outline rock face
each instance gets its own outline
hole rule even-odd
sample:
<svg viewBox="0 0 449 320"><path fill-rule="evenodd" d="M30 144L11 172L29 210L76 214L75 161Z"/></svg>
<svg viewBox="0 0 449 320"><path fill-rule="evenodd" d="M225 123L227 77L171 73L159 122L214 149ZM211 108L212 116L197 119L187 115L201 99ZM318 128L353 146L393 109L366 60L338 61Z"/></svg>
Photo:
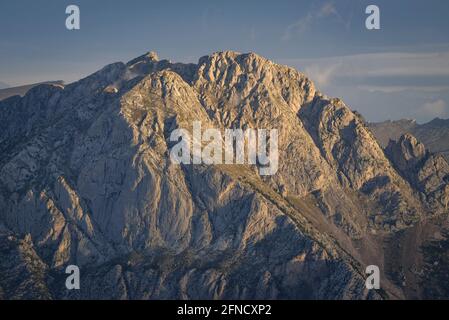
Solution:
<svg viewBox="0 0 449 320"><path fill-rule="evenodd" d="M437 118L425 124L418 124L413 120L408 120L388 121L377 123L371 123L369 126L382 146L386 147L390 139L397 141L404 133L409 133L413 135L427 147L431 152L441 154L449 162L449 147L448 143L449 139L449 119L445 120Z"/></svg>
<svg viewBox="0 0 449 320"><path fill-rule="evenodd" d="M409 292L396 284L388 267L391 259L383 244L399 231L407 230L447 213L447 162L432 155L410 136L398 145L392 144L385 153L363 120L338 99L330 99L321 94L306 76L289 67L278 65L252 53L221 52L200 58L198 64L182 64L161 60L152 52L128 62L112 64L86 78L67 86L43 85L34 87L22 98L15 96L0 102L0 244L0 298L41 298L70 299L101 298L124 299L225 299L275 299L279 298L350 299L405 298ZM177 165L170 160L170 133L178 127L191 131L193 121L201 121L202 128L252 128L277 129L279 133L279 170L273 176L260 176L254 165ZM365 267L373 263L382 269L382 290L366 290L365 285ZM65 267L74 264L81 268L81 290L70 291L65 288Z"/></svg>
<svg viewBox="0 0 449 320"><path fill-rule="evenodd" d="M447 206L449 199L449 165L441 155L434 155L425 149L424 145L418 141L416 138L409 134L405 134L396 142L391 140L385 151L400 173L418 190L422 193L422 198L426 198L427 202L434 207L433 211L438 211L438 209L443 209L443 212L447 210Z"/></svg>

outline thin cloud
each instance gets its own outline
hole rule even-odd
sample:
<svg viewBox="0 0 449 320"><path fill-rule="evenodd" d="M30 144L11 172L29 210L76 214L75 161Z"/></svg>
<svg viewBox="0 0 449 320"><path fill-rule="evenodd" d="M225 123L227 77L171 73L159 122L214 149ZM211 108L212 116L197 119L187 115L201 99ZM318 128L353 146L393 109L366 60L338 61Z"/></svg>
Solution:
<svg viewBox="0 0 449 320"><path fill-rule="evenodd" d="M287 27L282 37L282 40L286 41L291 39L292 38L292 34L297 33L301 34L301 33L305 32L310 25L312 21L314 16L309 12L306 16L296 21L288 26Z"/></svg>
<svg viewBox="0 0 449 320"><path fill-rule="evenodd" d="M305 68L305 73L311 75L313 75L313 80L321 87L323 87L329 85L333 80L337 74L340 67L341 67L342 63L336 63L336 64L325 66L321 66L317 64L314 64L309 66Z"/></svg>
<svg viewBox="0 0 449 320"><path fill-rule="evenodd" d="M395 93L407 91L412 91L430 93L449 92L449 86L395 86L387 85L383 86L365 85L361 85L356 87L361 90L366 91L373 93L377 92L386 93Z"/></svg>
<svg viewBox="0 0 449 320"><path fill-rule="evenodd" d="M423 117L424 116L431 118L440 117L447 117L448 115L447 105L445 101L441 99L438 99L438 100L425 103L419 111Z"/></svg>
<svg viewBox="0 0 449 320"><path fill-rule="evenodd" d="M310 29L316 21L332 17L336 19L338 22L343 24L347 27L349 26L338 11L333 2L326 2L320 7L316 10L311 10L304 16L287 26L281 38L284 41L290 40L294 35L298 35L303 33Z"/></svg>
<svg viewBox="0 0 449 320"><path fill-rule="evenodd" d="M344 56L313 59L294 59L282 60L281 63L294 66L300 71L304 72L314 80L318 85L327 86L331 85L342 86L356 86L363 90L389 92L396 92L409 90L431 92L447 91L449 84L449 51L421 53L407 53L395 52L373 53Z"/></svg>

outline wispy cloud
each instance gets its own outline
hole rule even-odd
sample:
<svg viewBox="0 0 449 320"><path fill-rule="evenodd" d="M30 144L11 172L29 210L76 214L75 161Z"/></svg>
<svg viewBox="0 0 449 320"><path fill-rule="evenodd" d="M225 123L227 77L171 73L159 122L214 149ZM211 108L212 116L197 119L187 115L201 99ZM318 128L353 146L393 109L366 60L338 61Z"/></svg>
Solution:
<svg viewBox="0 0 449 320"><path fill-rule="evenodd" d="M301 33L305 32L311 23L311 20L312 22L314 16L309 12L306 16L302 18L287 26L282 37L282 40L286 41L291 39L292 38L292 34L297 33Z"/></svg>
<svg viewBox="0 0 449 320"><path fill-rule="evenodd" d="M325 66L317 64L312 64L306 67L305 68L305 73L313 76L313 80L320 86L326 86L330 84L334 78L337 73L337 72L342 65L342 62Z"/></svg>
<svg viewBox="0 0 449 320"><path fill-rule="evenodd" d="M427 86L423 85L419 86L404 86L385 85L381 86L371 85L360 85L356 88L373 93L377 92L388 93L395 93L407 91L413 91L427 93L449 92L449 86Z"/></svg>
<svg viewBox="0 0 449 320"><path fill-rule="evenodd" d="M337 10L334 3L332 2L326 2L328 3L324 3L320 8L317 14L317 17L322 18L333 16L341 19L341 16Z"/></svg>
<svg viewBox="0 0 449 320"><path fill-rule="evenodd" d="M290 40L294 35L298 35L303 33L307 31L318 21L323 19L327 19L332 17L338 22L348 26L346 22L338 11L334 3L332 2L326 2L318 8L319 9L315 8L310 10L302 17L290 24L286 27L282 36L281 39L285 41Z"/></svg>
<svg viewBox="0 0 449 320"><path fill-rule="evenodd" d="M448 115L447 105L445 101L441 99L439 99L435 101L431 101L424 104L419 111L422 115L428 117L433 118L438 117L442 118L443 117L447 117L449 114Z"/></svg>
<svg viewBox="0 0 449 320"><path fill-rule="evenodd" d="M294 59L282 60L281 62L293 66L309 75L319 86L340 85L356 86L361 89L371 91L394 92L410 90L430 92L447 91L449 87L449 51L427 53L408 53L394 52L374 53L312 59Z"/></svg>

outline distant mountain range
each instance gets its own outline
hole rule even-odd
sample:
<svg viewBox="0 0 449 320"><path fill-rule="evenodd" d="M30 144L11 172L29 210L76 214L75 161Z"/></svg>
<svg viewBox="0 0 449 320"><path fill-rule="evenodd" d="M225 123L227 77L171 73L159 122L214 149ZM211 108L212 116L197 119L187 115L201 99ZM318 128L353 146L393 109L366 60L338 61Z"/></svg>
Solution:
<svg viewBox="0 0 449 320"><path fill-rule="evenodd" d="M415 124L369 125L340 99L325 96L306 75L292 68L274 63L256 54L225 51L202 57L196 64L173 63L149 53L125 63L113 63L81 80L66 86L47 84L36 85L22 97L10 97L0 102L0 299L366 299L449 298L449 239L448 235L449 165L440 155L430 152L409 130L428 141L434 150L445 150L439 122L421 126ZM203 128L278 129L279 161L278 171L273 176L260 176L260 164L195 165L174 163L169 156L173 141L169 138L176 128L192 131L192 124L199 120ZM81 270L81 290L67 291L65 267L76 264ZM366 286L366 266L377 265L380 271L380 290L369 290Z"/></svg>
<svg viewBox="0 0 449 320"><path fill-rule="evenodd" d="M7 87L6 83L5 85L4 83L4 88L1 88L1 82L0 85L0 100L2 100L16 95L23 96L32 88L39 85L46 84L51 84L64 86L64 82L59 80L60 81L50 81L32 84L15 87Z"/></svg>

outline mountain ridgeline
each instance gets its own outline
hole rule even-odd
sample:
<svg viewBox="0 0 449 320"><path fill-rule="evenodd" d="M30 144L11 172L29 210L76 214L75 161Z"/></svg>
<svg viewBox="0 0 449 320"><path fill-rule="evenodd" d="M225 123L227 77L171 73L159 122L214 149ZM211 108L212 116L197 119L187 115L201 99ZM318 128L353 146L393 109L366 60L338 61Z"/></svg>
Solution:
<svg viewBox="0 0 449 320"><path fill-rule="evenodd" d="M449 166L443 158L430 152L410 133L382 148L363 119L340 100L324 96L305 75L292 68L276 64L253 53L243 54L227 51L200 58L197 64L171 63L150 52L127 63L114 63L80 81L64 86L45 84L34 87L23 97L13 96L0 102L0 299L391 299L444 297L447 279L435 263L444 263L446 252L435 254L439 241L445 245L449 195ZM255 165L179 165L170 161L170 133L177 128L191 130L193 121L201 121L202 128L258 128L278 130L279 168L273 176L261 176ZM81 290L66 290L64 269L69 265L78 265L81 271ZM381 272L381 290L367 290L365 267L376 264Z"/></svg>

